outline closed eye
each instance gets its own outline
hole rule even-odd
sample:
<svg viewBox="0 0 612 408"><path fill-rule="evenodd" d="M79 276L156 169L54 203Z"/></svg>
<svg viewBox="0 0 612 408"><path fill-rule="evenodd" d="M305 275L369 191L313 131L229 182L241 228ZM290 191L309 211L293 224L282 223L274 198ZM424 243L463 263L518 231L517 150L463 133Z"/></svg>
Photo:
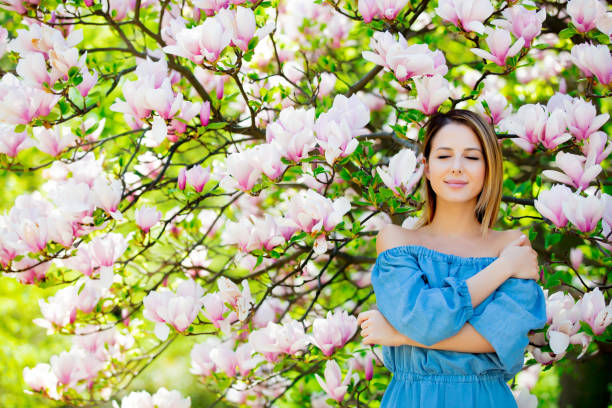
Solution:
<svg viewBox="0 0 612 408"><path fill-rule="evenodd" d="M479 160L479 158L477 157L467 157L468 159L473 160ZM442 159L447 158L451 156L440 156L437 158Z"/></svg>

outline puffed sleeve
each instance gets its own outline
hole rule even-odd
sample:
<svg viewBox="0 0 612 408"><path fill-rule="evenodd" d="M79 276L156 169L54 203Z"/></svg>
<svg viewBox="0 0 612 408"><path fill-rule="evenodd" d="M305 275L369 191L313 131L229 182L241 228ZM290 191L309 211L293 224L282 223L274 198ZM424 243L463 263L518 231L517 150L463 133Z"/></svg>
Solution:
<svg viewBox="0 0 612 408"><path fill-rule="evenodd" d="M491 301L486 303L482 311L478 308L475 315L468 321L494 348L501 368L508 373L510 378L520 371L524 360L524 352L528 342L527 334L531 330L542 328L546 322L546 303L544 294L538 283L533 280L510 278L503 283L491 296Z"/></svg>
<svg viewBox="0 0 612 408"><path fill-rule="evenodd" d="M371 275L372 285L376 295L378 309L396 330L419 343L429 346L456 334L473 315L473 309L471 303L471 297L465 281L451 277L444 279L440 287L430 287L423 272L419 267L416 260L413 256L391 256L392 252L388 250L380 253L372 270Z"/></svg>

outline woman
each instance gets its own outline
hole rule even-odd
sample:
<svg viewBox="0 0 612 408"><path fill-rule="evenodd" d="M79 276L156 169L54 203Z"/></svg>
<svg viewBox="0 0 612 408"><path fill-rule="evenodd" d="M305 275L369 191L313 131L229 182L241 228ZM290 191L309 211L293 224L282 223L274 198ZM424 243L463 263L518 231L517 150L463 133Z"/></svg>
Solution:
<svg viewBox="0 0 612 408"><path fill-rule="evenodd" d="M365 344L382 344L384 364L394 375L384 395L380 407L517 407L507 383L522 367L528 332L544 326L546 319L544 294L536 281L538 277L537 255L519 230L493 231L500 203L503 173L501 153L494 129L477 114L463 109L433 116L428 125L423 146L425 208L415 229L407 230L390 224L377 235L377 259L372 271L372 284L377 297L377 309L361 313L358 319Z"/></svg>

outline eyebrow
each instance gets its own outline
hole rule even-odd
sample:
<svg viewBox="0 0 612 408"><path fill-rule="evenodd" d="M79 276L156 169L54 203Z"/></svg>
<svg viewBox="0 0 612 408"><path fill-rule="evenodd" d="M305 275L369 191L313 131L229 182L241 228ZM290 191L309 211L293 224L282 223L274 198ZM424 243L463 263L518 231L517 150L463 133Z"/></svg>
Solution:
<svg viewBox="0 0 612 408"><path fill-rule="evenodd" d="M470 148L463 149L466 151L472 150L475 151L481 152L481 149L472 147ZM441 149L448 150L453 150L452 148L448 147L440 147L436 149L436 151L439 150L443 150Z"/></svg>

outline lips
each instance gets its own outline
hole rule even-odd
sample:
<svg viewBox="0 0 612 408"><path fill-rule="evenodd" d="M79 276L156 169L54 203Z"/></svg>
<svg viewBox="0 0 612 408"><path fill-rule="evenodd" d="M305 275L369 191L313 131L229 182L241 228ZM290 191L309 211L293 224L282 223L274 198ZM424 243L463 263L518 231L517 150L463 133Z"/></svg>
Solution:
<svg viewBox="0 0 612 408"><path fill-rule="evenodd" d="M454 188L459 188L464 186L468 183L464 181L459 181L451 180L449 181L445 181L445 183Z"/></svg>

